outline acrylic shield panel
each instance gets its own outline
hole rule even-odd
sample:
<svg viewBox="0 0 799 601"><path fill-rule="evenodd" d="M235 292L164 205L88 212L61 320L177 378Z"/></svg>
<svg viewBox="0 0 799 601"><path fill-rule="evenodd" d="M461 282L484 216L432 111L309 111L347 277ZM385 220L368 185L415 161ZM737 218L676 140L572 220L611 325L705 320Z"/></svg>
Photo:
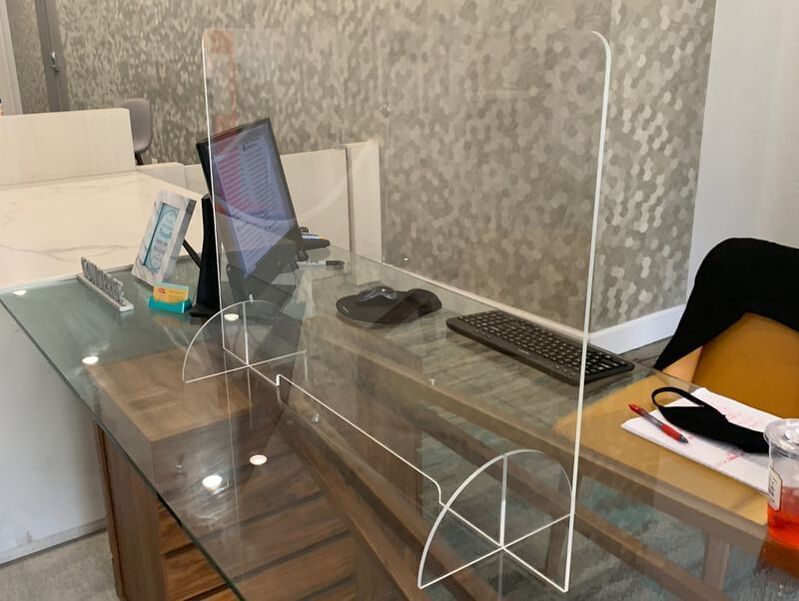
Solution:
<svg viewBox="0 0 799 601"><path fill-rule="evenodd" d="M291 577L271 568L300 557L320 563L324 587L348 587L354 598L526 598L538 591L568 591L592 271L610 59L605 39L591 31L537 32L535 25L498 19L496 25L470 28L439 22L407 27L385 15L355 29L331 16L276 30L208 30L203 39L208 135L207 155L217 237L221 311L206 321L190 345L182 371L187 385L218 381L238 399L243 395L254 417L246 445L257 439L279 457L291 454L297 480L313 482L315 492L295 505L273 536L254 537L244 521L226 532L228 554L203 547L243 598L268 598ZM453 331L448 319L497 310L519 316L570 340L580 348L578 383L570 384ZM278 469L269 453L245 453L234 472L238 503L249 506L257 470ZM553 423L575 414L576 432L555 433ZM243 445L238 429L229 433L232 450Z"/></svg>

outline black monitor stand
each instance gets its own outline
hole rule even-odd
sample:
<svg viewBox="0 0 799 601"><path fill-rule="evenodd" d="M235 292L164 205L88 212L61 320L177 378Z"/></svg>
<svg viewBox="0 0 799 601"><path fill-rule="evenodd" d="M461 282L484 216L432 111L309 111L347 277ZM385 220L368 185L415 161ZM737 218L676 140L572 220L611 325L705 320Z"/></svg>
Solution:
<svg viewBox="0 0 799 601"><path fill-rule="evenodd" d="M203 243L200 257L186 241L183 246L200 269L195 301L192 308L189 312L191 316L207 319L220 311L220 297L217 248L213 204L210 195L206 194L202 199L201 203L203 226ZM278 274L294 272L298 269L297 261L307 260L307 255L304 250L298 249L284 240L285 251L274 256L267 278L255 276L245 277L227 264L227 274L234 300L243 300L251 298L268 302L279 308L284 306L295 291L295 285L278 285L272 281Z"/></svg>
<svg viewBox="0 0 799 601"><path fill-rule="evenodd" d="M195 301L189 312L191 316L208 319L220 310L219 276L218 272L217 251L213 206L210 195L206 194L202 199L201 203L203 226L203 242L201 255L199 259L200 270Z"/></svg>

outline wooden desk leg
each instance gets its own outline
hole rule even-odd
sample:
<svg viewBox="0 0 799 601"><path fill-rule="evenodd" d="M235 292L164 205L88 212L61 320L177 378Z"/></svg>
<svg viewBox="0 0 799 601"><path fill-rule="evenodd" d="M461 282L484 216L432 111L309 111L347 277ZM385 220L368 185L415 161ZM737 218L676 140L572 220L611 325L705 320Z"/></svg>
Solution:
<svg viewBox="0 0 799 601"><path fill-rule="evenodd" d="M114 575L116 596L121 600L125 600L126 598L124 591L120 563L116 529L112 513L112 504L111 493L109 485L109 469L106 451L106 443L105 436L102 430L95 424L94 429L96 449L101 469L103 484L102 486L106 510L107 528L112 565Z"/></svg>
<svg viewBox="0 0 799 601"><path fill-rule="evenodd" d="M100 429L95 426L98 451L101 457L108 524L109 537L117 596L123 601L161 601L167 598L158 541L158 525L156 509L156 499L121 453Z"/></svg>
<svg viewBox="0 0 799 601"><path fill-rule="evenodd" d="M730 543L713 536L707 536L705 553L703 567L703 580L713 586L723 590L730 550Z"/></svg>
<svg viewBox="0 0 799 601"><path fill-rule="evenodd" d="M192 545L179 526L130 463L128 459L100 429L95 427L97 447L101 462L108 523L108 533L117 595L121 601L172 601L178 599L232 599L236 596L227 591L223 581L198 549Z"/></svg>

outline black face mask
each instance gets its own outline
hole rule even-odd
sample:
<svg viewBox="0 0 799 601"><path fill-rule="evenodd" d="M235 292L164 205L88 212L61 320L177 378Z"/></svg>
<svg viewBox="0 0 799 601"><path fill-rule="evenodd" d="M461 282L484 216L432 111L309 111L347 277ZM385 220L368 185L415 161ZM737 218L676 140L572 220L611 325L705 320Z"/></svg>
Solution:
<svg viewBox="0 0 799 601"><path fill-rule="evenodd" d="M667 421L679 428L700 436L734 446L748 453L757 454L768 454L769 447L762 432L746 428L729 422L725 415L707 403L687 392L675 387L662 387L653 391L651 395L652 401ZM657 395L666 392L674 393L700 406L696 407L677 407L661 406L656 400Z"/></svg>

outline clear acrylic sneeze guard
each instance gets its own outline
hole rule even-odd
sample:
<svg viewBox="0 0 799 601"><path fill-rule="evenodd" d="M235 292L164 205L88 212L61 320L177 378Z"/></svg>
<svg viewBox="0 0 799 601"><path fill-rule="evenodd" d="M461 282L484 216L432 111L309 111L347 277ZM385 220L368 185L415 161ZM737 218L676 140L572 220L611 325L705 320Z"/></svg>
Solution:
<svg viewBox="0 0 799 601"><path fill-rule="evenodd" d="M431 24L423 28L376 19L356 34L341 35L341 24L331 17L309 26L262 31L207 30L203 50L222 311L207 321L190 346L182 371L185 383L214 379L246 400L253 418L248 440L277 441L318 487L313 506L295 528L319 539L319 562L328 543L343 574L351 574L355 598L530 598L536 591L569 590L579 427L569 438L555 432L553 424L581 412L584 385L572 385L456 333L446 326L448 318L498 309L532 321L583 344L583 372L610 58L605 40L592 31L537 31L534 24L491 30ZM259 598L265 591L259 563L284 552L266 534L255 543L241 523L226 534L228 547L238 547L235 562L206 550L244 598ZM389 583L377 591L357 575L362 564L379 567ZM242 467L234 476L240 503L247 503L250 473ZM298 225L331 242L328 247L295 229L294 213L285 206L284 176ZM283 158L279 165L270 154L272 133ZM238 447L240 432L231 432L231 449Z"/></svg>

